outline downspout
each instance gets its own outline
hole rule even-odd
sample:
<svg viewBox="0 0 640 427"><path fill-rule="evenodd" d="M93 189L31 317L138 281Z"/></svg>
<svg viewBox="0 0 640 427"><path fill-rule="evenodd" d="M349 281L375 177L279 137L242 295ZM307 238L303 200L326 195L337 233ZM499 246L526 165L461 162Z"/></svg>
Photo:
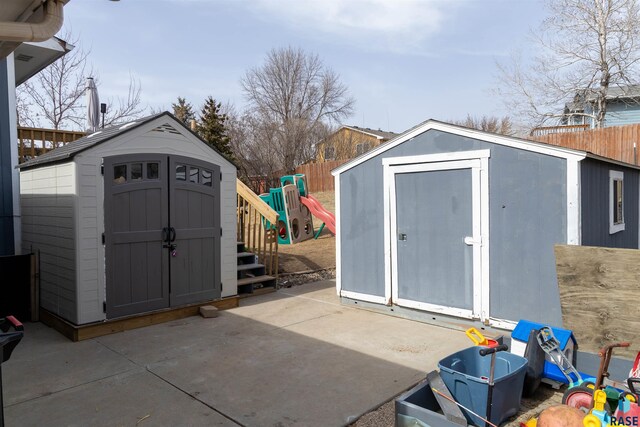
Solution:
<svg viewBox="0 0 640 427"><path fill-rule="evenodd" d="M48 40L58 32L62 26L63 22L63 7L69 0L47 0L43 4L43 18L41 22L34 23L22 22L0 22L0 40L8 42L39 42Z"/></svg>

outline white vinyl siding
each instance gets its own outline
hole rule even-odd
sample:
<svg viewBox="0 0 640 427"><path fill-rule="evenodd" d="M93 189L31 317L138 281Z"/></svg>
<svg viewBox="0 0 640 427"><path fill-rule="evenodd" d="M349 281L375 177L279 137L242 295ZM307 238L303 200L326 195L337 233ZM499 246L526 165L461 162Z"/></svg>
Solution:
<svg viewBox="0 0 640 427"><path fill-rule="evenodd" d="M77 320L76 257L75 201L76 183L76 176L75 164L70 163L41 167L20 172L20 195L22 215L21 220L23 253L40 250L40 298L42 307L71 321Z"/></svg>

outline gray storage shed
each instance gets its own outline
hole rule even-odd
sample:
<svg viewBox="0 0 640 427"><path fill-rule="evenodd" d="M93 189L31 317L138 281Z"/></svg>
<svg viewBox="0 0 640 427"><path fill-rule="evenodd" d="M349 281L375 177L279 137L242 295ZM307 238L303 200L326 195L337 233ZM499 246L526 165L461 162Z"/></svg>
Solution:
<svg viewBox="0 0 640 427"><path fill-rule="evenodd" d="M40 250L40 295L41 307L77 325L221 298L237 294L236 263L236 168L230 161L206 144L169 113L163 113L121 125L103 129L20 165L23 247L25 251Z"/></svg>
<svg viewBox="0 0 640 427"><path fill-rule="evenodd" d="M376 304L376 308L430 321L465 319L500 328L512 328L520 318L560 325L562 321L555 266L554 245L559 244L638 248L640 175L637 167L583 152L480 131L429 120L335 170L337 241L337 292L346 302L363 301Z"/></svg>

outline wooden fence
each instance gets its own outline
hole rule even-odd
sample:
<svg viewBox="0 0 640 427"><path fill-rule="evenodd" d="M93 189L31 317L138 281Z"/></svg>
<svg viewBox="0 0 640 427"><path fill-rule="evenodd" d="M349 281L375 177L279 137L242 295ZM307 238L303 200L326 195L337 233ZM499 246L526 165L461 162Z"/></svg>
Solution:
<svg viewBox="0 0 640 427"><path fill-rule="evenodd" d="M306 180L309 187L308 191L312 193L316 192L335 191L334 178L330 171L336 168L349 161L350 160L338 160L336 161L331 161L305 164L300 166L295 169L295 173L301 173L306 175Z"/></svg>
<svg viewBox="0 0 640 427"><path fill-rule="evenodd" d="M567 133L559 133L536 136L531 136L530 139L562 147L586 151L605 157L632 164L638 164L638 156L637 152L640 147L640 124L635 124L631 125L621 126Z"/></svg>

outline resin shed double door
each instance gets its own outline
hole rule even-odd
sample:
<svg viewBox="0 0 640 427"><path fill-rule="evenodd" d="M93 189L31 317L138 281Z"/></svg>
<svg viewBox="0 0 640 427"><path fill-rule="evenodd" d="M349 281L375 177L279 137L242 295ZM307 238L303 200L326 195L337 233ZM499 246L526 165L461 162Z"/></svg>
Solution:
<svg viewBox="0 0 640 427"><path fill-rule="evenodd" d="M220 171L219 166L189 158L173 155L136 154L104 158L106 301L107 319L164 308L178 306L220 297L220 197Z"/></svg>

